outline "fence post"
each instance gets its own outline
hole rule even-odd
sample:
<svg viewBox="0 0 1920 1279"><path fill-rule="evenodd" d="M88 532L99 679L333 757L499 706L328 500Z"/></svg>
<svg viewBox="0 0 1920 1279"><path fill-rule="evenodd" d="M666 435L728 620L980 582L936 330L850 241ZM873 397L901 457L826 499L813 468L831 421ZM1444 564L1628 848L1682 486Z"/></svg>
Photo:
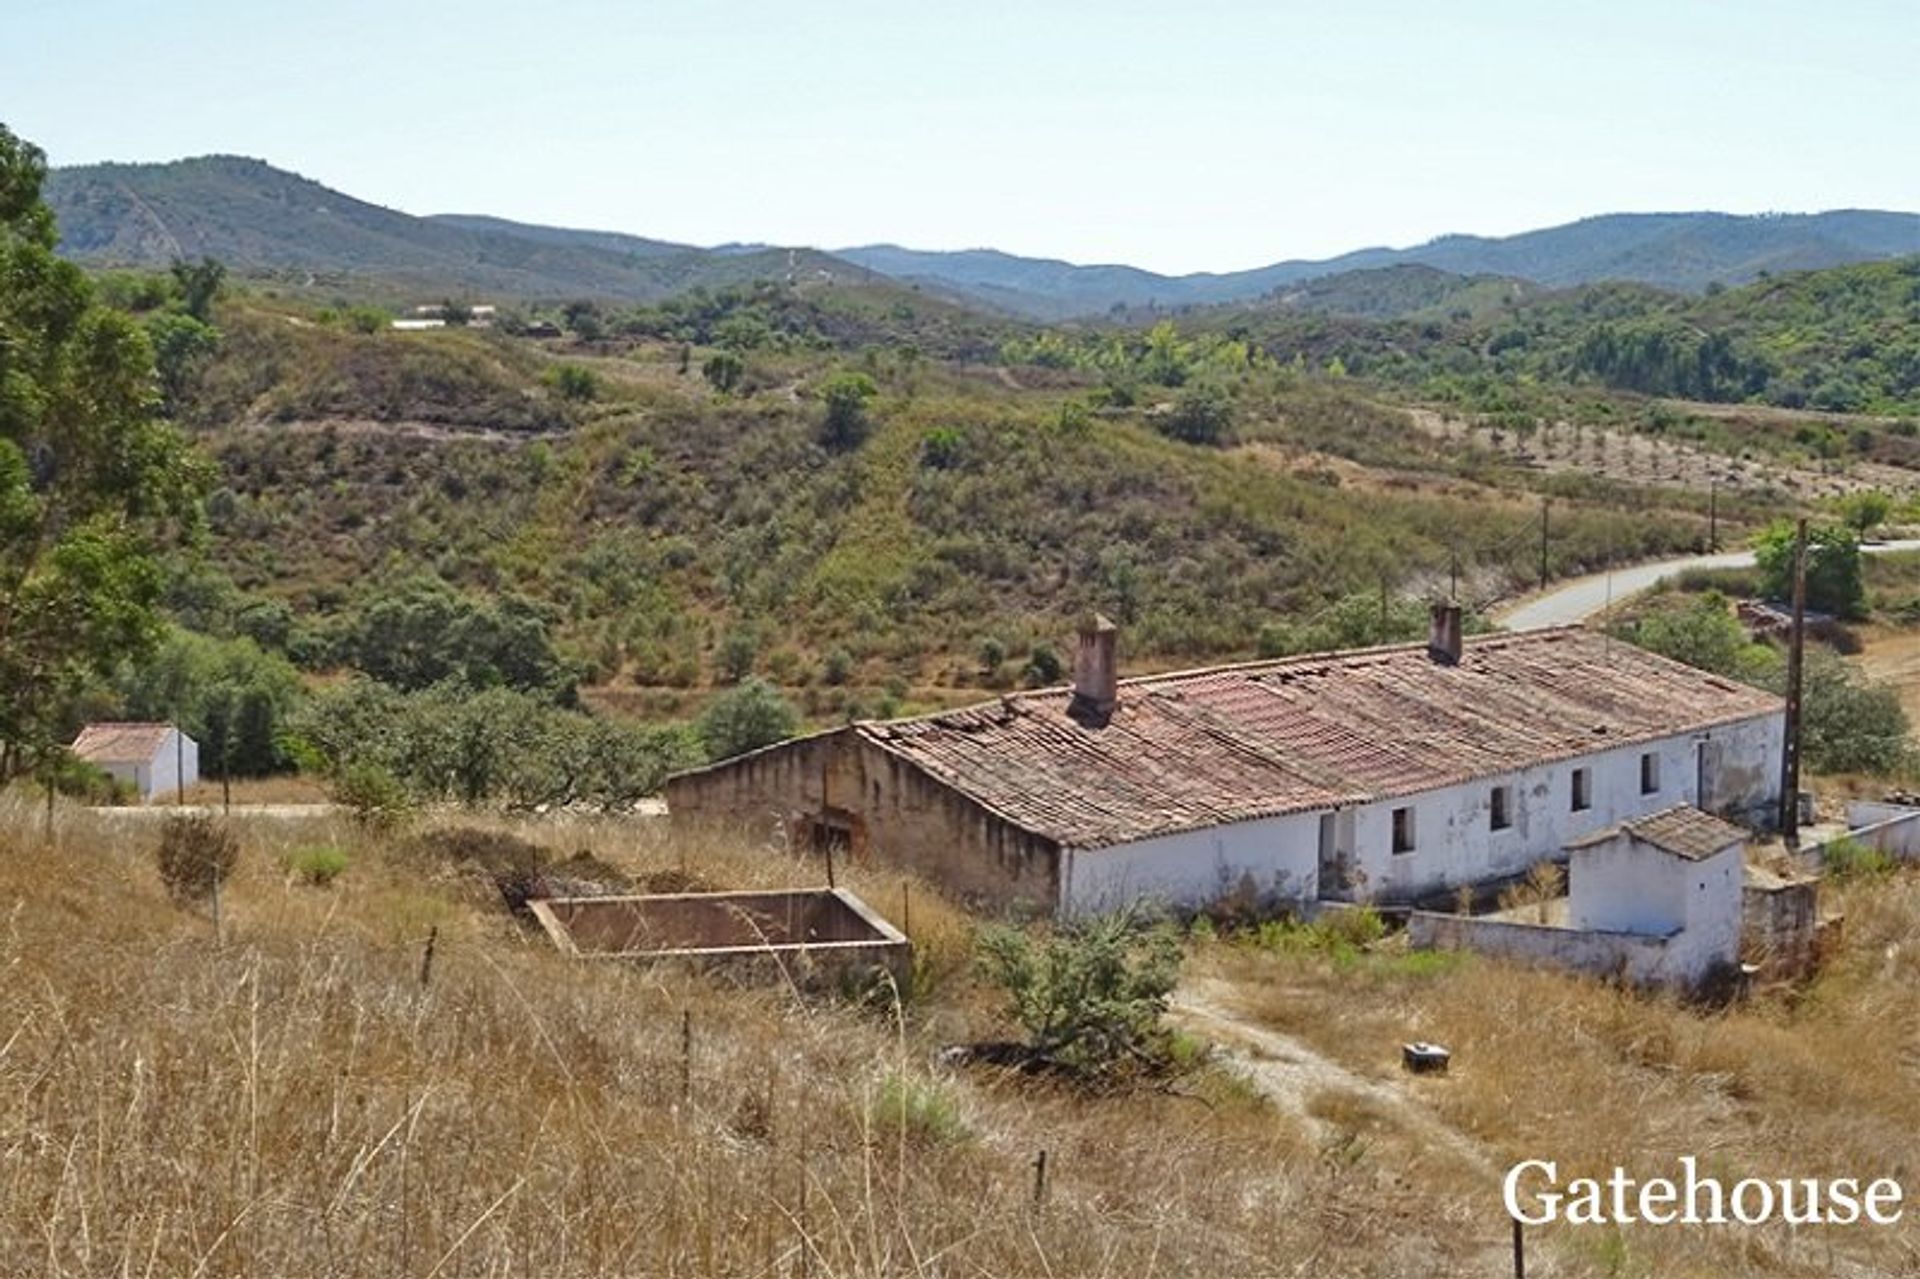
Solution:
<svg viewBox="0 0 1920 1279"><path fill-rule="evenodd" d="M1048 1153L1043 1149L1038 1152L1034 1162L1035 1175L1033 1193L1033 1207L1037 1210L1043 1206L1046 1198Z"/></svg>
<svg viewBox="0 0 1920 1279"><path fill-rule="evenodd" d="M1520 1219L1516 1217L1512 1219L1512 1249L1514 1273L1515 1279L1525 1279L1526 1272L1525 1267L1524 1241L1523 1228Z"/></svg>

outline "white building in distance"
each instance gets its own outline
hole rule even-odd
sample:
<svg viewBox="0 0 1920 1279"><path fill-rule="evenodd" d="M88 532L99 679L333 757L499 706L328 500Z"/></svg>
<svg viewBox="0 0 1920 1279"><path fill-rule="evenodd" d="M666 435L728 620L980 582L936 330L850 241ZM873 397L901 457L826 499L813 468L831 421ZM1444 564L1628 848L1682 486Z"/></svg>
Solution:
<svg viewBox="0 0 1920 1279"><path fill-rule="evenodd" d="M69 748L75 756L134 788L145 802L190 787L199 780L199 745L171 724L110 722L87 725Z"/></svg>

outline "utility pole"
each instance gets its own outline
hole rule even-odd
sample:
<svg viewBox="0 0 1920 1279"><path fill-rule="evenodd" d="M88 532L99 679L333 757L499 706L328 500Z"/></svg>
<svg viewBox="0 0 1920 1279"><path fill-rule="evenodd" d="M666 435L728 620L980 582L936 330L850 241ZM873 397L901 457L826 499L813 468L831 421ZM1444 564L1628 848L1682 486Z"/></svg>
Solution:
<svg viewBox="0 0 1920 1279"><path fill-rule="evenodd" d="M1717 526L1717 479L1710 478L1709 495L1709 532L1708 549L1710 553L1718 551Z"/></svg>
<svg viewBox="0 0 1920 1279"><path fill-rule="evenodd" d="M1542 499L1539 562L1539 582L1542 593L1547 589L1549 574L1549 521L1550 499Z"/></svg>
<svg viewBox="0 0 1920 1279"><path fill-rule="evenodd" d="M1792 586L1792 619L1788 656L1780 805L1780 825L1783 837L1789 849L1797 844L1799 809L1798 798L1805 618L1805 564L1807 541L1807 520L1803 517L1798 521L1794 552Z"/></svg>
<svg viewBox="0 0 1920 1279"><path fill-rule="evenodd" d="M1449 603L1457 604L1457 588L1459 569L1458 546L1450 548L1450 578Z"/></svg>

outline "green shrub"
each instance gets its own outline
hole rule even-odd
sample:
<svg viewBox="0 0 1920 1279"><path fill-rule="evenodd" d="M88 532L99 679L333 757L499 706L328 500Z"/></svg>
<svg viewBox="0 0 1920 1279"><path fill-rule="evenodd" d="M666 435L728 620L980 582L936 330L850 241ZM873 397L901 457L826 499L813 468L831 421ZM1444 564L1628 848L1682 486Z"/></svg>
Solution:
<svg viewBox="0 0 1920 1279"><path fill-rule="evenodd" d="M232 872L238 859L238 841L229 829L210 815L200 814L168 818L163 825L157 857L159 873L170 895L178 903L198 902L210 899Z"/></svg>
<svg viewBox="0 0 1920 1279"><path fill-rule="evenodd" d="M413 802L402 782L380 764L364 761L354 761L345 765L334 781L332 789L334 801L350 810L355 820L364 827L377 831L390 831L404 825L412 813Z"/></svg>
<svg viewBox="0 0 1920 1279"><path fill-rule="evenodd" d="M329 845L299 847L289 857L288 866L291 873L304 882L315 887L327 887L347 869L350 859L343 849Z"/></svg>
<svg viewBox="0 0 1920 1279"><path fill-rule="evenodd" d="M1171 1061L1163 1019L1179 974L1181 951L1177 935L1165 924L1148 924L1140 912L1129 910L1071 922L1041 939L1010 926L984 930L978 938L979 960L983 975L1007 995L1009 1016L1027 1032L1027 1047L1037 1060L1061 1064L1091 1075L1107 1075L1130 1067L1165 1068Z"/></svg>
<svg viewBox="0 0 1920 1279"><path fill-rule="evenodd" d="M936 1082L919 1080L894 1071L885 1077L869 1108L869 1126L876 1133L919 1146L952 1146L968 1140L971 1136L952 1094Z"/></svg>
<svg viewBox="0 0 1920 1279"><path fill-rule="evenodd" d="M1862 843L1848 836L1840 836L1825 846L1823 854L1823 863L1826 874L1836 880L1869 879L1881 878L1891 874L1896 867L1894 860L1885 852Z"/></svg>

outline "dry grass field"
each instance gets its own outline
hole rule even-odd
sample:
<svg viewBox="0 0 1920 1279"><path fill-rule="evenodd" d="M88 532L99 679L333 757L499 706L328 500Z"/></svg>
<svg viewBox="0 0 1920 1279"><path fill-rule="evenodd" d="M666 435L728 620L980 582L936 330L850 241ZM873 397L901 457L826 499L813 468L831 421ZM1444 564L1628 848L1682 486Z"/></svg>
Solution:
<svg viewBox="0 0 1920 1279"><path fill-rule="evenodd" d="M1195 943L1191 985L1243 1023L1313 1048L1329 1083L1313 1096L1269 1099L1244 1043L1223 1039L1227 1063L1116 1096L934 1062L939 1046L1006 1032L969 968L973 923L922 885L854 866L843 879L897 922L906 890L922 973L905 1005L855 1006L686 971L568 963L467 878L333 820L240 822L240 868L222 898L220 938L207 911L170 901L155 869L156 830L63 811L51 846L25 803L0 818L0 1273L23 1275L1431 1276L1505 1274L1496 1169L1525 1154L1662 1172L1678 1152L1741 1171L1890 1173L1915 1182L1913 1133L1920 1129L1920 882L1885 881L1848 892L1849 944L1838 966L1802 998L1712 1015L1490 964ZM1590 1228L1546 1234L1535 1243L1534 1275L1892 1275L1920 1268L1914 1231L1611 1233ZM722 887L816 884L818 869L746 840L673 846L658 823L555 819L516 828L563 855L584 849L632 875L693 876ZM1445 1080L1401 1080L1393 1052L1416 1033L1449 1043L1458 1065ZM325 888L289 868L322 843L344 851L348 866ZM1033 1160L1048 1151L1047 1197L1035 1205ZM428 932L438 930L429 982L420 980Z"/></svg>

